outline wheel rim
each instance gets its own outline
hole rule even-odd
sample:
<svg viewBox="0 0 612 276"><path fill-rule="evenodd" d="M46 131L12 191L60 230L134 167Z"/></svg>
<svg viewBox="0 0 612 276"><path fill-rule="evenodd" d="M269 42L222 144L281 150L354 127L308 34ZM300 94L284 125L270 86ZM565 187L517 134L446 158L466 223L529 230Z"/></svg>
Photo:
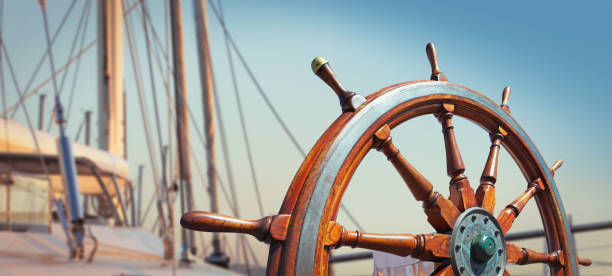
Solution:
<svg viewBox="0 0 612 276"><path fill-rule="evenodd" d="M293 213L285 242L282 246L281 266L281 275L302 275L325 274L324 267L328 257L320 239L325 235L325 222L335 220L341 198L357 166L370 149L372 133L385 123L392 128L406 120L423 115L433 113L436 107L445 102L451 102L457 106L456 115L469 119L490 132L498 126L502 126L508 133L508 139L504 139L504 146L514 159L528 181L540 176L547 192L537 194L535 198L543 221L550 250L563 250L563 257L566 261L564 266L552 269L553 275L576 274L576 259L572 254L574 246L568 238L569 230L562 204L552 176L538 150L515 120L495 103L473 90L445 82L418 81L398 85L387 88L368 96L368 101L354 113L345 113L337 121L322 137L329 138L329 142L323 142L308 155L312 160L307 159L296 176L280 213ZM555 208L542 208L546 206Z"/></svg>

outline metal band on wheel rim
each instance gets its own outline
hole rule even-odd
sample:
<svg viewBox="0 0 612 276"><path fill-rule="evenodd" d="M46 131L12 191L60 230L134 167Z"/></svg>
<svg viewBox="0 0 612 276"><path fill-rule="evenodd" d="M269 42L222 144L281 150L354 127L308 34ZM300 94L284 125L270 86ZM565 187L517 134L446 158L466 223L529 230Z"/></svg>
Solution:
<svg viewBox="0 0 612 276"><path fill-rule="evenodd" d="M312 194L309 198L306 210L294 210L294 214L303 212L303 222L299 230L299 244L294 256L286 256L285 260L295 258L295 275L311 275L316 274L313 270L321 219L332 187L341 168L356 144L363 134L367 130L382 116L401 104L418 98L434 96L445 97L459 97L487 109L503 120L516 134L526 144L526 148L533 154L542 176L550 186L549 192L560 213L564 231L563 235L569 236L569 226L565 217L565 212L558 192L552 176L546 167L544 160L531 140L514 119L497 105L485 97L466 88L445 82L416 82L394 87L385 92L379 94L359 108L343 126L324 156L320 157L325 162L325 166L318 167L314 173L317 177L308 181L316 181ZM568 254L568 262L573 271L565 271L576 275L576 266L575 257ZM560 245L571 252L574 247L571 240L567 240L567 244ZM558 227L556 232L562 229ZM289 240L286 242L297 242Z"/></svg>

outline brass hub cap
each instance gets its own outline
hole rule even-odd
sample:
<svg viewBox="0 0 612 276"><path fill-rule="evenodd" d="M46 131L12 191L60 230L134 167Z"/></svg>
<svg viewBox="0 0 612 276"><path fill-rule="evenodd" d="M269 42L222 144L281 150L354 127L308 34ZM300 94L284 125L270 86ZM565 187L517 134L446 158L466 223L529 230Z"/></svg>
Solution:
<svg viewBox="0 0 612 276"><path fill-rule="evenodd" d="M466 210L458 217L453 229L451 237L451 264L455 275L503 275L506 262L506 252L505 239L499 223L489 212L481 208L475 207Z"/></svg>

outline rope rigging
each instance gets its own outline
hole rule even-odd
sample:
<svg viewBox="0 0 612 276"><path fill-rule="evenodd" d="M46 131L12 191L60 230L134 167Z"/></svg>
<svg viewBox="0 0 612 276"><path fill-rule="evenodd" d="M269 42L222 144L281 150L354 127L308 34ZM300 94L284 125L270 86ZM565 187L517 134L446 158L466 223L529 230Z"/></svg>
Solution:
<svg viewBox="0 0 612 276"><path fill-rule="evenodd" d="M244 116L244 112L242 106L237 82L234 67L232 56L229 46L227 32L224 32L225 43L233 87L238 110L241 128L247 153L248 161L249 164L257 201L260 213L263 218L264 214L261 196L259 187L255 171L254 163L252 155L252 151L250 146L249 137L246 126L246 122Z"/></svg>
<svg viewBox="0 0 612 276"><path fill-rule="evenodd" d="M73 0L73 1L68 8L63 17L53 36L52 41L52 45L54 44L57 38L62 30L64 25L72 11L74 7L78 0ZM30 88L39 71L42 67L42 65L48 54L48 48L43 54L38 63L28 82L23 91L29 91ZM2 116L4 116L13 109L19 106L20 103L16 103L8 109L5 108ZM14 118L16 112L16 108L9 117ZM24 100L28 98L28 92Z"/></svg>
<svg viewBox="0 0 612 276"><path fill-rule="evenodd" d="M50 82L53 78L61 73L71 66L75 62L80 58L94 46L97 40L93 40L73 58L69 62L65 64L56 71L50 76L41 82L35 88L24 94L24 97L14 104L6 109L6 111L1 115L4 116L10 112L13 112L10 117L14 117L18 107L20 106L22 101L24 102L28 99L33 95L39 91ZM24 91L28 91L25 88Z"/></svg>
<svg viewBox="0 0 612 276"><path fill-rule="evenodd" d="M84 116L83 119L79 125L77 132L75 136L74 141L78 141L83 128L84 128L85 122L86 120Z"/></svg>
<svg viewBox="0 0 612 276"><path fill-rule="evenodd" d="M306 155L304 151L299 144L281 117L276 109L272 104L270 100L255 77L252 71L246 62L246 61L237 47L225 25L225 23L219 14L213 3L210 1L208 1L222 28L227 37L230 44L236 53L248 74L251 79L255 85L258 91L277 120L298 151L305 157Z"/></svg>
<svg viewBox="0 0 612 276"><path fill-rule="evenodd" d="M30 98L34 94L36 93L49 83L53 77L58 75L68 68L71 64L75 62L80 58L94 46L97 41L96 38L90 42L73 58L69 62L65 64L56 71L49 77L43 81L35 88L30 90L34 80L38 74L41 67L48 53L46 51L39 61L39 62L28 83L23 91L28 91L20 101L24 101ZM18 102L5 109L0 116L4 116L10 112L12 112L10 116L12 119L16 115L17 109L21 104L18 100ZM63 25L61 22L52 39L52 43L54 43L59 34ZM68 11L63 18L62 22L64 22L69 13ZM129 12L124 12L124 17L130 14L132 10L128 11Z"/></svg>
<svg viewBox="0 0 612 276"><path fill-rule="evenodd" d="M226 172L235 209L234 214L236 217L240 217L237 195L236 194L236 189L233 178L233 172L229 152L227 146L228 145L223 120L220 102L219 101L219 93L214 93L213 95L214 103L217 108L215 109L220 131L221 144L226 168ZM248 266L248 258L246 250L248 248L256 265L259 266L259 263L248 241L241 235L237 237L236 248L236 252L240 251L238 246L242 245L242 250L247 268L248 275L250 273L250 269ZM260 209L260 214L263 214L263 208L261 202L261 198L259 194L259 189L255 178L253 178L255 187L257 194L258 205ZM224 15L221 2L220 0L218 2L221 17L224 18ZM215 78L212 78L213 91L218 91ZM225 39L226 49L229 55L230 53L227 47L227 39ZM252 174L254 176L253 166L251 166ZM232 67L232 73L233 71L233 63L229 63ZM235 82L235 76L231 79ZM211 67L213 62L211 59Z"/></svg>
<svg viewBox="0 0 612 276"><path fill-rule="evenodd" d="M74 37L68 56L68 62L73 58L73 54L77 44L79 36L85 37L85 33L86 29L81 27L88 24L84 24L84 21L89 21L90 1L88 1L83 5L83 10L76 29ZM66 68L68 69L63 73L58 92L59 92L60 98L64 89L65 82L69 72L70 68ZM49 116L48 125L47 123L46 131L49 132L53 121L53 116ZM80 63L80 59L77 60L77 67ZM51 108L51 115L55 111ZM66 124L67 126L68 121L67 119ZM78 73L78 67L76 71ZM70 118L67 115L66 118Z"/></svg>
<svg viewBox="0 0 612 276"><path fill-rule="evenodd" d="M238 211L235 196L235 188L233 188L233 179L231 171L231 166L229 162L229 156L227 153L226 139L225 130L217 97L215 97L215 103L218 107L216 111L220 127L220 134L222 138L222 146L224 149L224 159L226 162L226 170L228 170L228 179L230 179L230 189L234 194L231 199L228 197L227 190L224 183L219 176L218 171L215 171L215 176L218 180L225 198L230 206L234 214L238 214ZM169 92L170 88L168 80L164 80L163 82L167 92L168 100L169 128L171 129L172 123L174 120L171 104L172 99ZM189 106L186 106L190 118L196 131L196 133L203 147L205 143L202 132L197 124L193 113ZM155 56L158 69L162 75L163 74L162 63L160 60L159 55L156 54ZM190 151L194 161L197 167L200 167L199 162L195 156L195 152L191 146ZM254 256L256 256L248 243L247 246L258 266L259 264ZM204 178L199 169L198 172L200 179L203 184L205 183ZM213 77L213 90L216 90L216 84ZM167 58L167 53L163 52L162 48L158 47L158 48ZM165 72L170 72L171 68L166 63L168 70ZM154 28L152 25L151 28L154 32ZM151 206L152 202L150 202L149 207Z"/></svg>
<svg viewBox="0 0 612 276"><path fill-rule="evenodd" d="M157 51L151 51L155 54L155 60L159 71L161 75L165 75L164 85L166 89L168 124L168 148L170 149L168 152L168 159L172 161L172 151L173 147L172 130L173 129L172 122L172 116L173 112L172 105L172 97L170 93L170 76L171 68L169 65L169 61L167 53L162 47L160 42L156 35L155 27L150 20L148 11L144 17L140 9L135 13L139 16L139 21L144 29L146 28L143 24L148 24L158 43L155 44ZM159 52L160 50L166 57L166 73L162 68L162 62L160 61ZM174 178L173 169L173 162L169 162L169 172L170 178ZM132 5L133 8L140 3L139 1ZM147 45L150 49L150 40L148 40ZM164 16L167 17L167 10L165 10ZM155 109L157 113L158 111L157 103ZM169 40L167 36L167 44ZM159 124L158 125L158 129L160 129ZM152 66L150 62L149 66ZM146 18L148 20L143 20ZM157 98L155 96L154 100Z"/></svg>
<svg viewBox="0 0 612 276"><path fill-rule="evenodd" d="M280 116L278 112L271 102L254 75L230 34L225 24L225 22L222 16L216 8L214 4L209 0L208 2L211 6L212 10L216 17L223 30L226 40L236 53L243 66L247 72L249 76L255 85L259 93L263 98L269 108L283 129L303 158L307 157L306 156L305 152L298 143L294 136ZM345 205L342 202L340 208L346 213L348 217L355 225L361 232L363 229ZM231 62L230 67L232 68Z"/></svg>
<svg viewBox="0 0 612 276"><path fill-rule="evenodd" d="M76 63L73 78L73 82L72 82L68 105L66 115L67 118L70 118L70 115L72 107L74 96L74 95L76 88L76 84L80 70L80 65L81 59L77 59L77 65ZM89 15L91 11L91 4L88 10L87 21L85 22L83 34L80 42L79 49L83 49L85 38L85 29L86 31L88 26L89 20ZM68 120L67 125L69 122Z"/></svg>
<svg viewBox="0 0 612 276"><path fill-rule="evenodd" d="M129 49L138 96L142 119L145 130L145 138L154 181L155 193L158 199L158 209L159 215L162 216L162 222L165 229L165 218L163 218L163 211L159 203L162 200L161 193L158 167L155 158L156 153L155 152L152 145L153 141L149 127L148 106L147 108L144 92L142 88L142 82L138 68L139 66L134 47L131 26L129 18L124 11L124 21L128 42Z"/></svg>
<svg viewBox="0 0 612 276"><path fill-rule="evenodd" d="M8 231L12 231L11 216L11 200L10 192L11 188L10 185L6 185L6 209L7 227ZM3 110L6 110L6 94L5 89L4 74L2 60L2 54L0 51L0 88L2 91L2 102ZM3 116L4 122L4 127L6 146L6 151L10 152L9 133L7 118L6 116ZM3 28L4 6L4 0L0 0L0 43L3 39L2 32ZM11 174L11 167L9 167L9 174ZM4 46L0 44L0 47Z"/></svg>
<svg viewBox="0 0 612 276"><path fill-rule="evenodd" d="M157 134L160 148L160 152L163 152L163 140L161 132L161 127L159 115L159 107L157 97L157 93L154 76L153 68L153 64L151 56L150 41L149 36L148 25L144 20L148 14L145 2L143 0L140 5L143 16L140 18L143 20L142 25L145 36L146 53L150 78L150 83L155 113L154 111Z"/></svg>
<svg viewBox="0 0 612 276"><path fill-rule="evenodd" d="M1 36L0 37L0 47L5 57L7 66L8 66L12 81L20 99L20 103L22 106L31 135L35 146L36 152L38 156L45 176L48 183L49 189L49 212L51 212L52 190L52 184L48 169L44 160L42 154L38 140L36 136L32 122L27 109L23 100L23 94L19 86L15 72L12 65L8 51L6 45ZM3 99L5 98L4 81L4 77L2 77L2 81ZM6 118L6 114L2 117Z"/></svg>

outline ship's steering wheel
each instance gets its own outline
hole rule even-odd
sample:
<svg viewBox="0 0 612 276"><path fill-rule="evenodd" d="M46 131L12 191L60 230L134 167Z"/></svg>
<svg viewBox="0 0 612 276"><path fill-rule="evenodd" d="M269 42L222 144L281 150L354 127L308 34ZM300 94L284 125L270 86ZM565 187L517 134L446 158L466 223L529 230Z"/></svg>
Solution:
<svg viewBox="0 0 612 276"><path fill-rule="evenodd" d="M562 164L558 162L549 167L527 134L512 117L508 108L509 88L504 88L501 106L472 89L449 82L439 69L434 45L430 43L426 48L432 71L431 80L406 82L387 87L364 97L344 89L336 79L327 61L317 57L312 64L314 72L326 82L338 95L343 112L331 125L312 148L296 174L277 215L253 221L242 220L212 213L196 211L184 215L180 224L190 229L203 231L248 233L270 244L267 275L327 275L329 251L342 245L376 250L438 263L435 275L510 275L506 268L507 263L522 265L537 263L549 264L551 275L577 275L577 265L590 265L590 260L575 257L568 221L553 178L555 170ZM433 234L374 234L348 230L335 221L344 192L349 186L351 178L366 154L375 151L382 152L399 173L416 200L421 201L429 224L437 231ZM432 184L397 150L391 138L393 128L411 119L433 114L441 124L445 144L447 173L450 178L450 194L448 198L435 191ZM455 137L452 119L457 116L467 119L484 129L491 137L490 149L479 184L473 189L464 173L465 168ZM504 237L527 203L532 197L536 202L545 229L548 252L538 252L506 242ZM498 156L502 146L513 158L525 177L525 191L498 213L494 214Z"/></svg>

